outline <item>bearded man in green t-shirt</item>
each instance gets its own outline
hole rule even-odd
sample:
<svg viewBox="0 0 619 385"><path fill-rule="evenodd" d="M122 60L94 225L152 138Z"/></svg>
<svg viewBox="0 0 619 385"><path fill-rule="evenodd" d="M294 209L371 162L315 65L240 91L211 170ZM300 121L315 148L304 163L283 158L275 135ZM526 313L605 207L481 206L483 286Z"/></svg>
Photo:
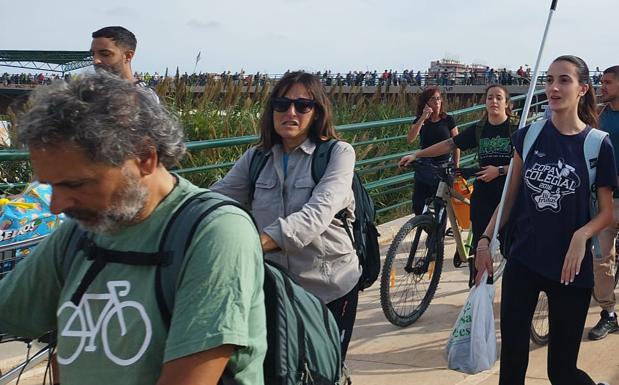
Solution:
<svg viewBox="0 0 619 385"><path fill-rule="evenodd" d="M21 142L28 146L35 178L52 186L51 211L56 214L63 213L69 218L0 282L0 330L14 335L36 337L50 330L57 329L58 341L57 354L61 384L216 384L224 372L238 384L263 384L262 364L266 350L266 333L263 285L263 264L259 238L250 217L239 208L223 206L200 223L186 252L178 278L170 323L163 318L156 299L156 266L107 262L85 288L81 283L94 262L82 251L74 254L67 269L65 251L76 225L87 232L96 247L144 255L156 253L166 224L187 198L202 190L168 170L185 152L182 130L177 121L143 89L113 75L101 73L36 89L31 110L18 120L18 135Z"/></svg>

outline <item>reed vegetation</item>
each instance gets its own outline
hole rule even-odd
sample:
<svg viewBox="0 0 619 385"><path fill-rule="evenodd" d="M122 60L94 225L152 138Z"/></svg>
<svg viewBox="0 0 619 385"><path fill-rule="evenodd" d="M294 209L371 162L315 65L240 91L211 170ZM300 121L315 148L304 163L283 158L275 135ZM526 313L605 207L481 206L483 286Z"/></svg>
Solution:
<svg viewBox="0 0 619 385"><path fill-rule="evenodd" d="M260 115L273 85L268 82L247 87L232 81L209 82L207 86L191 88L180 79L168 79L157 85L156 90L161 100L179 119L185 130L187 142L196 142L217 139L236 138L258 135ZM410 117L414 115L417 95L405 92L405 87L397 87L397 92L387 92L387 88L377 88L375 94L365 94L360 86L344 92L343 87L334 86L329 89L329 95L332 102L335 124L340 125ZM177 165L179 169L210 167L209 169L183 175L198 185L207 187L225 174L232 163L238 159L251 144L243 144L189 151L187 156ZM410 145L403 139L379 143L372 142L380 139L406 135L409 124L350 131L342 133L342 139L354 144L358 160L374 158L411 150L417 147L417 143ZM388 187L371 190L378 208L408 199L413 188L406 183L398 188ZM28 162L5 161L0 163L0 174L5 183L17 183L28 181L31 175ZM401 173L396 167L397 159L372 164L359 170L363 180L368 183ZM448 111L463 108L464 101L458 96L447 96ZM378 218L382 221L410 213L408 206ZM8 119L15 128L16 116L9 109ZM478 114L458 118L463 121L477 118ZM15 133L11 131L10 135L14 142Z"/></svg>

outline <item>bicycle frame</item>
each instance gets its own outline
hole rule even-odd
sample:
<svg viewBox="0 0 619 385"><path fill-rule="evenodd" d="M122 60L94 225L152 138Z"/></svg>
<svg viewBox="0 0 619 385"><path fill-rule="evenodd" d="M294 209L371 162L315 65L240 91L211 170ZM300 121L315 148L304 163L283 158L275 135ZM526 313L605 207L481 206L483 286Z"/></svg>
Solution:
<svg viewBox="0 0 619 385"><path fill-rule="evenodd" d="M451 198L453 198L470 206L470 201L452 188L450 183L440 180L436 193L431 205L425 204L423 214L431 216L436 220L439 227L435 234L438 234L439 239L429 239L429 244L431 248L435 248L445 243L443 241L445 235L446 221L448 219L453 230L454 237L459 256L462 262L467 262L468 253L460 229ZM421 232L419 231L415 234L410 254L404 269L408 273L421 274L427 272L430 264L434 260L431 258L424 259L422 265L413 266L414 256L414 251L417 250L421 236ZM434 250L430 249L430 255L435 254ZM452 177L447 177L448 181L451 182Z"/></svg>
<svg viewBox="0 0 619 385"><path fill-rule="evenodd" d="M457 251L462 262L467 262L467 258L469 254L466 248L452 202L452 198L470 206L470 201L455 190L445 181L441 180L438 187L433 201L434 211L433 215L439 224L439 234L443 238L446 226L445 219L448 219L452 229ZM424 214L431 214L430 208L427 204L424 209Z"/></svg>

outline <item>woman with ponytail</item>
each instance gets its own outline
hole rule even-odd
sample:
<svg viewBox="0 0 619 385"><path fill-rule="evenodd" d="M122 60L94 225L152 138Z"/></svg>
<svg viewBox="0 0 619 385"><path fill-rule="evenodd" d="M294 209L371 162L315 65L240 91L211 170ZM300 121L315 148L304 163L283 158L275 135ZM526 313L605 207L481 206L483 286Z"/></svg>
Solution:
<svg viewBox="0 0 619 385"><path fill-rule="evenodd" d="M549 67L545 89L552 113L551 119L546 122L525 159L521 156L529 127L525 127L514 134L512 140L515 148L512 175L504 209L505 217L509 217L512 239L502 283L501 320L501 352L500 385L524 385L528 361L530 326L540 291L548 295L550 335L548 353L548 375L551 384L590 385L596 384L586 373L577 367L577 358L592 291L593 281L591 238L611 223L613 213L612 192L617 185L613 148L607 136L602 143L599 154L595 181L599 213L591 219L589 210L590 194L588 172L583 149L585 138L592 128L597 126L596 103L587 65L582 59L570 55L557 57ZM496 212L478 243L476 255L477 285L486 270L492 275L492 261L488 248L496 217Z"/></svg>
<svg viewBox="0 0 619 385"><path fill-rule="evenodd" d="M517 121L512 122L512 105L509 92L504 85L495 84L487 87L485 93L486 107L483 115L479 122L455 136L401 158L399 163L402 168L420 158L432 158L453 152L455 148L464 151L476 148L479 165L479 171L475 174L476 178L470 202L470 216L473 234L472 247L474 251L479 237L484 231L501 197L508 167L512 154L511 132L517 128ZM475 277L473 268L473 258L469 260L470 271L469 286L473 286Z"/></svg>

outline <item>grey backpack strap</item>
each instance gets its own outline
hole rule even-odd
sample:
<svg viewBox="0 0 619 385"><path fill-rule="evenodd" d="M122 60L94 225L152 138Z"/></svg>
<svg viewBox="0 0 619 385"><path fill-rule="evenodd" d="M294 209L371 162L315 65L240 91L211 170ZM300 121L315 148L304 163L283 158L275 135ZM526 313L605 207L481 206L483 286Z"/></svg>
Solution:
<svg viewBox="0 0 619 385"><path fill-rule="evenodd" d="M196 194L188 198L175 212L165 228L160 241L159 251L170 255L168 263L157 266L155 285L155 290L158 306L166 327L170 325L179 275L185 259L185 255L200 224L209 214L218 208L227 205L235 206L244 210L240 204L220 194L206 190Z"/></svg>
<svg viewBox="0 0 619 385"><path fill-rule="evenodd" d="M589 181L589 186L593 188L595 184L597 165L599 154L603 140L608 136L608 133L598 129L591 128L585 139L584 144L584 154L587 165Z"/></svg>
<svg viewBox="0 0 619 385"><path fill-rule="evenodd" d="M545 125L547 120L543 119L535 122L530 125L523 142L522 159L523 163L525 163L528 155L532 147L539 135Z"/></svg>
<svg viewBox="0 0 619 385"><path fill-rule="evenodd" d="M609 134L596 128L591 128L584 141L584 153L585 161L587 166L589 183L590 197L590 217L592 218L596 216L598 211L597 196L597 188L595 183L598 159L602 143L605 137ZM592 239L594 256L597 258L602 258L602 253L600 247L598 236L593 236Z"/></svg>
<svg viewBox="0 0 619 385"><path fill-rule="evenodd" d="M316 144L316 147L313 153L311 163L311 170L312 178L315 184L318 184L325 172L328 164L330 160L331 154L334 147L338 140L334 139L331 139L325 142L320 142Z"/></svg>

